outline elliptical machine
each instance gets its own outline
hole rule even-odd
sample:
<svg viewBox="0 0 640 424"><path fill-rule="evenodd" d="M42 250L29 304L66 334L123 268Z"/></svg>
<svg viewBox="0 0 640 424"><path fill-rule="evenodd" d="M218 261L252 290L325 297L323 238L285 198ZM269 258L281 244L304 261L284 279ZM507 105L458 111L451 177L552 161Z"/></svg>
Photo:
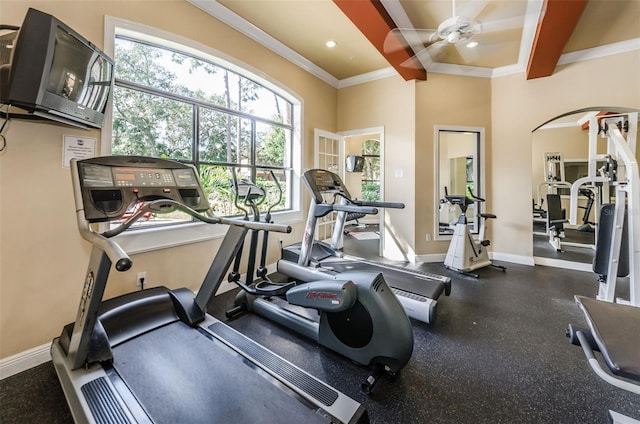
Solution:
<svg viewBox="0 0 640 424"><path fill-rule="evenodd" d="M490 244L490 241L485 239L486 225L486 219L495 219L497 215L485 213L477 213L480 220L480 228L477 242L473 237L469 229L466 214L469 205L477 202L480 203L486 200L474 195L470 188L468 190L470 197L463 195L451 195L445 194L445 198L449 203L460 207L461 213L455 227L454 233L452 237L444 263L447 268L460 272L460 273L478 278L478 274L471 272L477 269L489 266L500 269L503 271L507 270L504 266L494 265L489 258L487 248Z"/></svg>
<svg viewBox="0 0 640 424"><path fill-rule="evenodd" d="M233 318L247 311L254 312L294 331L362 365L372 368L361 385L362 390L369 395L383 375L395 376L409 361L413 348L413 334L411 324L403 308L387 284L382 274L374 272L345 272L330 276L325 273L315 273L309 268L293 264L305 278L280 283L271 281L264 273L259 272L255 281L248 270L246 283L240 281L237 260L229 279L243 288L237 295L234 303L235 307L226 313L228 318ZM234 179L236 204L242 203L251 209L254 221L260 221L258 206L264 200L265 192L249 180L243 180L239 183ZM252 236L247 269L253 271L257 247L257 231ZM266 231L263 238L261 263L263 270L266 253L267 235Z"/></svg>
<svg viewBox="0 0 640 424"><path fill-rule="evenodd" d="M265 190L248 179L237 179L235 168L231 168L232 177L231 182L231 188L234 195L234 201L236 208L244 213L245 220L249 220L250 213L256 223L261 221L259 206L265 202L267 196ZM246 278L248 282L253 282L253 274L256 260L259 232L252 230L250 240L249 254L247 265ZM268 246L268 239L269 231L263 232L263 239L260 262L256 271L256 278L267 281L267 272L266 261ZM240 285L244 284L240 279L241 275L239 271L242 257L242 248L238 250L235 258L233 268L228 277L228 281ZM279 205L282 199L282 189L272 169L270 175L278 190L278 196L276 200L268 205L264 221L266 223L272 223L271 216L271 211L275 206Z"/></svg>

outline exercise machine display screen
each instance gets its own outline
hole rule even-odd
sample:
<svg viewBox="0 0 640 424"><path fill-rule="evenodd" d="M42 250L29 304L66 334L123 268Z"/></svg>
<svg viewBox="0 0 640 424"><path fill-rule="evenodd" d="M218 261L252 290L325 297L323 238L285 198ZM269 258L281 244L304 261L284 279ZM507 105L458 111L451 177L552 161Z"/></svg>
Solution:
<svg viewBox="0 0 640 424"><path fill-rule="evenodd" d="M117 186L124 187L128 186L132 187L157 186L176 186L171 170L156 169L150 168L114 168L114 176Z"/></svg>
<svg viewBox="0 0 640 424"><path fill-rule="evenodd" d="M201 211L208 209L209 205L194 168L190 166L173 161L153 158L127 158L115 157L95 158L78 162L78 168L85 216L91 223L116 219L124 213L129 205L136 202L164 198L174 200L194 209Z"/></svg>

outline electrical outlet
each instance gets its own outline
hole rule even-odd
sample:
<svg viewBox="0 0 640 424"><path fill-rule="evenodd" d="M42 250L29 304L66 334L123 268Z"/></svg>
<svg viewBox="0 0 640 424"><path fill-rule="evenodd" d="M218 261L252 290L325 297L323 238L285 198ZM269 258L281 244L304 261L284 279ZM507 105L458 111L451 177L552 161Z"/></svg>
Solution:
<svg viewBox="0 0 640 424"><path fill-rule="evenodd" d="M143 284L147 283L146 282L146 272L138 272L137 275L136 283L137 287L142 288Z"/></svg>
<svg viewBox="0 0 640 424"><path fill-rule="evenodd" d="M431 241L431 235L430 233L426 233L426 240L427 242Z"/></svg>

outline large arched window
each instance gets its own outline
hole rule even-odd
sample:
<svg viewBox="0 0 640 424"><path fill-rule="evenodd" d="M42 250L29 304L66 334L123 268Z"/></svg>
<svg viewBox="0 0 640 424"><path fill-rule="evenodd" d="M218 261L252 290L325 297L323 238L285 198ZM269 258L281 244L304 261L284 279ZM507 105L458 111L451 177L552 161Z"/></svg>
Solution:
<svg viewBox="0 0 640 424"><path fill-rule="evenodd" d="M206 46L142 25L107 17L106 24L105 50L115 59L115 83L111 112L112 125L103 136L103 153L164 157L192 164L197 168L214 213L220 216L238 215L230 185L231 173L234 169L240 177L249 177L265 188L269 196L263 207L279 200L279 194L272 178L276 177L283 192L280 202L271 210L284 212L298 209L299 187L296 176L300 163L300 144L301 100L276 82L267 80L252 69ZM150 217L147 225L173 223L189 217Z"/></svg>

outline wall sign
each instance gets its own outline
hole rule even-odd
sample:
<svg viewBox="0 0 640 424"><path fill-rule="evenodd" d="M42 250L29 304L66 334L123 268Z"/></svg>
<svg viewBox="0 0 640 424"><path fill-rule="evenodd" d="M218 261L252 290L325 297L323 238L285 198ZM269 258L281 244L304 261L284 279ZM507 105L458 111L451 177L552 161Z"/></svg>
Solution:
<svg viewBox="0 0 640 424"><path fill-rule="evenodd" d="M69 167L71 159L75 158L79 160L95 157L96 149L96 138L81 137L70 135L63 135L63 148L62 167Z"/></svg>

